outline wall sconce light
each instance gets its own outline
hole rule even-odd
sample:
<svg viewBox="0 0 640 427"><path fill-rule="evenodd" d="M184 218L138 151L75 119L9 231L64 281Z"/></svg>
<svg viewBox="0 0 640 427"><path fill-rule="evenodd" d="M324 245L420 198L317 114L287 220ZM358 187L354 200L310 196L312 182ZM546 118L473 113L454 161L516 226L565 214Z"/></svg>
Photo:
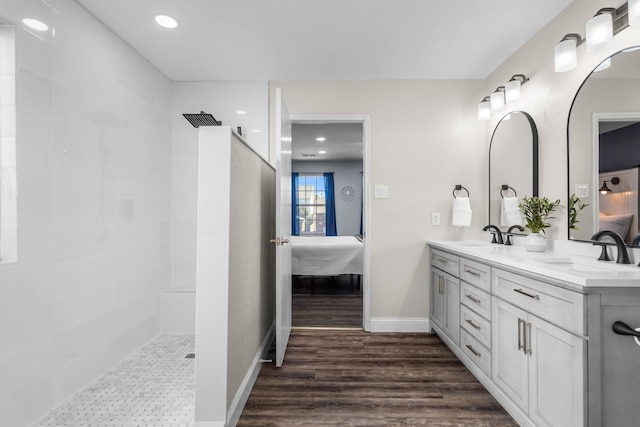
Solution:
<svg viewBox="0 0 640 427"><path fill-rule="evenodd" d="M481 121L485 121L489 120L491 116L490 97L486 95L478 105L478 120Z"/></svg>
<svg viewBox="0 0 640 427"><path fill-rule="evenodd" d="M609 44L615 35L626 28L630 25L640 25L640 0L630 0L617 8L603 8L598 11L595 16L586 22L586 33L584 41L579 34L573 33L565 35L559 43L554 47L555 69L556 72L563 72L571 70L577 66L577 48L586 40L586 48L587 52L592 52L602 48ZM602 66L599 71L607 67L604 63Z"/></svg>
<svg viewBox="0 0 640 427"><path fill-rule="evenodd" d="M580 34L575 33L571 33L564 36L560 42L554 47L555 69L556 72L563 72L571 70L577 66L577 46L581 45L584 41Z"/></svg>
<svg viewBox="0 0 640 427"><path fill-rule="evenodd" d="M517 101L521 96L521 85L530 80L523 74L514 74L511 78L505 85L505 100L507 104L513 102Z"/></svg>
<svg viewBox="0 0 640 427"><path fill-rule="evenodd" d="M505 88L504 86L499 86L490 96L490 104L491 112L496 112L504 110L505 106L505 96L504 92Z"/></svg>
<svg viewBox="0 0 640 427"><path fill-rule="evenodd" d="M604 195L613 192L605 183L609 182L614 185L618 185L620 181L619 177L612 177L610 181L604 180L602 186L599 190L600 194Z"/></svg>

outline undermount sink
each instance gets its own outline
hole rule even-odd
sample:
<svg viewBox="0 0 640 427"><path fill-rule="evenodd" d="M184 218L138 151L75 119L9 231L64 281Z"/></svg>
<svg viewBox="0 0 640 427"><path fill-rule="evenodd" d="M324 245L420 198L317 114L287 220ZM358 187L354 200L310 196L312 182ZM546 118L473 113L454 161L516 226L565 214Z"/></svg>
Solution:
<svg viewBox="0 0 640 427"><path fill-rule="evenodd" d="M563 268L568 268L577 271L599 273L603 273L609 271L620 271L629 267L634 267L634 265L622 264L612 264L595 260L591 260L571 258L550 258L548 259L537 259L531 261L542 263L551 266L557 266Z"/></svg>

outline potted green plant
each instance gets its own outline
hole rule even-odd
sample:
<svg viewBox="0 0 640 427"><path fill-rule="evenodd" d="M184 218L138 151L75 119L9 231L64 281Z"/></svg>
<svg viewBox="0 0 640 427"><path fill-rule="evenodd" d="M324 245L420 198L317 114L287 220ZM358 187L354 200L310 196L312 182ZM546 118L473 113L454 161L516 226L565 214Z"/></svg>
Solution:
<svg viewBox="0 0 640 427"><path fill-rule="evenodd" d="M529 198L525 196L519 206L520 210L523 215L525 221L525 225L532 233L525 238L525 249L529 251L541 252L546 249L545 229L550 227L549 220L553 218L551 215L560 204L560 199L552 202L547 198L534 196Z"/></svg>
<svg viewBox="0 0 640 427"><path fill-rule="evenodd" d="M578 225L578 213L585 208L590 205L585 203L578 197L574 194L570 195L568 206L569 204L569 226L570 230L578 230L577 223Z"/></svg>

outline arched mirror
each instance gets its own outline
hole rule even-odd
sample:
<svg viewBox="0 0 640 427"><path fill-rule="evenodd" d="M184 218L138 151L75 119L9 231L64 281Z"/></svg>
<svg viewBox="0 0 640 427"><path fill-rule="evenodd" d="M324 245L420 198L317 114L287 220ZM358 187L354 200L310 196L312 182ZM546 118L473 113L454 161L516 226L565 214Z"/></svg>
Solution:
<svg viewBox="0 0 640 427"><path fill-rule="evenodd" d="M592 235L601 230L612 230L621 236L628 244L632 244L640 232L638 220L639 208L640 118L640 47L633 47L619 52L608 58L587 77L576 94L570 111L567 128L568 136L568 155L569 239L589 241Z"/></svg>
<svg viewBox="0 0 640 427"><path fill-rule="evenodd" d="M491 138L489 158L489 223L496 225L505 230L514 222L504 215L504 206L505 198L514 202L520 201L523 196L538 196L538 137L537 128L533 119L528 113L521 111L515 111L504 116L497 125Z"/></svg>

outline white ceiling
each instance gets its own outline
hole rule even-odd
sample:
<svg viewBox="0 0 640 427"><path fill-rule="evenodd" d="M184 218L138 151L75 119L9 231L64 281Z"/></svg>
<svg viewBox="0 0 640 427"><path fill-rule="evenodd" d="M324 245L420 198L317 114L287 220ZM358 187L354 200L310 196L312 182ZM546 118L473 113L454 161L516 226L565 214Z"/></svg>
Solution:
<svg viewBox="0 0 640 427"><path fill-rule="evenodd" d="M363 160L363 127L362 123L338 123L304 124L294 123L292 126L292 160L317 161L326 161ZM325 141L320 142L315 139L319 137L324 137ZM324 154L319 152L324 150Z"/></svg>
<svg viewBox="0 0 640 427"><path fill-rule="evenodd" d="M172 81L315 80L417 79L483 79L573 0L337 0L76 0L153 64ZM154 16L160 13L171 15L181 23L177 30L166 30L155 25Z"/></svg>

